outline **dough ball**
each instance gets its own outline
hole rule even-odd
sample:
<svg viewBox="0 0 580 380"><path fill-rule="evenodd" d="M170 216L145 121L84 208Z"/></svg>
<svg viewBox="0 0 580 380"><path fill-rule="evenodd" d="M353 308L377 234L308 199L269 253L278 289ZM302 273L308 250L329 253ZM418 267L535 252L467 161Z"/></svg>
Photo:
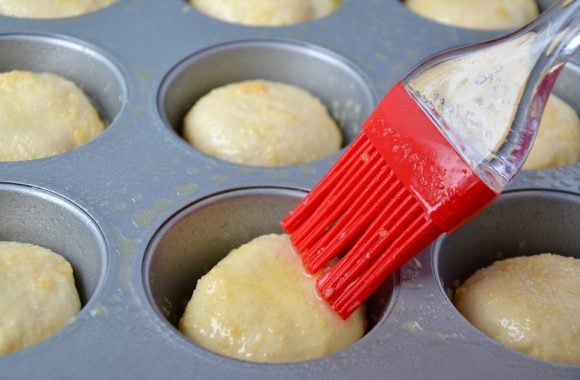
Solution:
<svg viewBox="0 0 580 380"><path fill-rule="evenodd" d="M518 351L544 360L570 364L580 364L580 260L551 254L543 254L535 256L520 257L498 261L489 267L479 270L460 287L456 291L454 301L459 311L475 326L487 335L504 345Z"/></svg>
<svg viewBox="0 0 580 380"><path fill-rule="evenodd" d="M319 358L345 348L357 340L364 334L366 322L363 308L359 308L344 322L326 303L315 295L315 276L305 275L300 259L294 251L287 235L264 235L232 251L199 281L179 325L180 330L195 343L211 351L233 358L256 362L293 362Z"/></svg>
<svg viewBox="0 0 580 380"><path fill-rule="evenodd" d="M575 110L562 100L552 94L548 100L542 118L539 130L535 140L534 145L523 167L525 169L544 169L572 165L580 162L580 120Z"/></svg>
<svg viewBox="0 0 580 380"><path fill-rule="evenodd" d="M0 14L3 15L24 18L37 18L41 19L58 18L76 16L92 12L110 5L117 0L0 0Z"/></svg>
<svg viewBox="0 0 580 380"><path fill-rule="evenodd" d="M536 1L532 0L406 0L405 4L411 10L422 16L444 24L460 27L479 29L510 29L520 27L530 22L538 16L539 12Z"/></svg>
<svg viewBox="0 0 580 380"><path fill-rule="evenodd" d="M226 0L189 0L192 5L202 12L210 16L227 22L261 26L273 26L297 24L323 17L331 13L339 7L341 2L340 0Z"/></svg>
<svg viewBox="0 0 580 380"><path fill-rule="evenodd" d="M0 242L0 355L5 355L31 346L43 340L68 324L78 313L80 309L79 297L74 283L72 267L64 258L48 249L31 244L11 242Z"/></svg>
<svg viewBox="0 0 580 380"><path fill-rule="evenodd" d="M260 80L251 80L223 86L213 90L198 101L184 118L184 138L194 147L207 154L225 160L237 163L260 166L280 166L297 164L317 160L335 153L340 149L342 137L339 129L320 100L304 90L287 84Z"/></svg>
<svg viewBox="0 0 580 380"><path fill-rule="evenodd" d="M83 92L73 82L49 73L34 73L23 71L13 71L0 74L0 161L14 161L27 160L51 156L71 150L93 139L104 130L105 124Z"/></svg>

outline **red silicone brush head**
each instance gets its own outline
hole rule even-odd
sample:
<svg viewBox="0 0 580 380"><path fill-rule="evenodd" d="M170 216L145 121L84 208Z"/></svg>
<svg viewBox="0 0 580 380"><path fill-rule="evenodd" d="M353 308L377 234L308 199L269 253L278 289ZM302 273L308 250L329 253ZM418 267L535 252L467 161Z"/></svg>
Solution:
<svg viewBox="0 0 580 380"><path fill-rule="evenodd" d="M330 260L338 256L342 258L320 277L317 284L318 292L342 318L346 318L371 295L386 278L443 232L451 231L476 214L498 196L473 171L447 141L438 128L402 84L398 83L385 97L363 126L363 132L319 183L281 223L298 251L307 270L312 273L324 269Z"/></svg>

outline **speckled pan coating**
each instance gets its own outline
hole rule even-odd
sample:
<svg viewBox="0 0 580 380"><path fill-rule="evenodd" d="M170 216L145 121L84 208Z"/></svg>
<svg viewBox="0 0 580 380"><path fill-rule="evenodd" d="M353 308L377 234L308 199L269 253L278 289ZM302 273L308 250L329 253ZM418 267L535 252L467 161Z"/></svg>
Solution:
<svg viewBox="0 0 580 380"><path fill-rule="evenodd" d="M200 14L180 0L120 0L116 5L82 17L47 21L0 18L0 71L13 69L48 70L69 77L84 87L112 125L92 143L60 156L28 162L0 163L0 239L26 240L58 249L73 262L85 307L75 321L54 336L29 349L0 358L0 379L160 379L266 379L314 378L319 379L447 378L508 379L580 378L580 367L544 363L499 346L470 325L453 307L445 291L479 264L487 264L507 248L523 254L552 249L579 256L580 165L553 170L523 172L493 208L449 238L444 237L402 268L369 301L372 328L358 343L333 356L305 363L273 365L240 362L210 353L185 340L167 320L175 321L197 279L230 248L261 233L276 230L278 221L333 163L338 155L310 164L280 168L246 167L216 160L192 149L178 135L180 113L207 89L221 82L259 76L301 83L323 99L342 123L348 142L355 136L356 128L381 95L419 60L446 47L491 38L498 32L479 32L439 25L409 13L397 0L345 0L341 10L322 20L284 28L249 27L222 23ZM580 110L580 69L569 66L555 91ZM210 62L179 76L210 52ZM232 45L240 53L221 60L211 54L227 54ZM267 61L276 67L255 67ZM244 49L255 49L258 53L244 54ZM278 54L289 55L276 64Z"/></svg>

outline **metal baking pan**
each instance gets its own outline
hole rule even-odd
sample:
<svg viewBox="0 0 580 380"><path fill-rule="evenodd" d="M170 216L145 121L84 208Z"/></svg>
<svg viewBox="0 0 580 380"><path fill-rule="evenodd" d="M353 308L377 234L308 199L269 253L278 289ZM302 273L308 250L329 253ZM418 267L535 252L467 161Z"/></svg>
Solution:
<svg viewBox="0 0 580 380"><path fill-rule="evenodd" d="M24 162L0 163L0 239L32 242L54 249L72 261L83 305L77 319L58 333L31 348L0 358L0 379L204 378L213 379L472 378L485 379L580 378L580 367L543 362L507 349L483 335L460 315L449 300L449 289L481 266L491 263L501 251L506 256L551 251L579 257L580 165L541 171L523 171L495 205L456 233L439 239L385 282L368 302L370 328L364 337L347 349L322 359L292 364L255 364L222 357L196 346L180 334L174 326L197 280L230 249L263 233L279 231L278 222L337 159L338 154L316 162L288 167L268 168L239 165L212 158L193 149L179 137L181 119L196 99L218 85L249 78L273 79L299 85L321 98L341 125L347 144L356 136L363 121L381 96L419 60L442 49L495 37L500 31L476 31L441 25L417 16L395 0L345 0L339 10L324 19L287 27L252 27L228 24L205 16L181 1L121 0L108 8L83 16L54 20L29 20L0 17L0 72L15 69L52 72L73 80L83 88L111 124L95 141L60 156ZM554 91L580 111L580 67L568 64Z"/></svg>

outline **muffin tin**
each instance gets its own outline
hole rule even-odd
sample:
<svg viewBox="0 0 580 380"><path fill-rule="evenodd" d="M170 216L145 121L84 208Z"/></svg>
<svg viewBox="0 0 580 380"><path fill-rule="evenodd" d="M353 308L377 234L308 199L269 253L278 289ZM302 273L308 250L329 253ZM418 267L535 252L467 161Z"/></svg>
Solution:
<svg viewBox="0 0 580 380"><path fill-rule="evenodd" d="M350 378L580 378L580 367L538 361L499 345L482 334L458 313L448 297L453 288L477 269L500 257L549 251L579 257L580 165L550 170L521 172L498 202L453 235L442 237L388 279L368 302L370 328L366 335L348 349L322 359L292 364L256 364L229 359L207 351L186 340L174 326L199 277L232 248L263 233L280 231L278 222L337 159L338 154L316 162L289 167L267 168L238 165L215 159L196 151L179 137L180 120L194 101L212 88L233 81L260 77L296 84L321 97L339 122L348 144L381 95L421 59L445 47L488 39L501 33L469 30L437 24L411 13L397 0L345 0L340 9L324 19L287 27L252 27L228 24L203 15L180 0L121 0L107 8L84 16L55 20L28 20L0 17L0 71L15 69L54 72L77 82L91 98L111 125L100 137L80 148L58 156L26 162L0 163L0 239L37 243L60 252L71 261L84 305L77 319L55 335L26 350L0 358L0 378L177 378L239 379ZM580 111L580 58L564 71L554 91Z"/></svg>

